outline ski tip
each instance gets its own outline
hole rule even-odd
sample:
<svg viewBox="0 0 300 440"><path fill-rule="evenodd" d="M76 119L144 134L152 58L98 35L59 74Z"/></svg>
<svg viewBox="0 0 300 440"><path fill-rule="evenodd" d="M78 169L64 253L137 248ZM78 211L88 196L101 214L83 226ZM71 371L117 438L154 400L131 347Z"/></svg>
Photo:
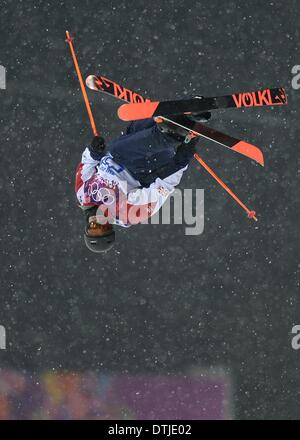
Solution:
<svg viewBox="0 0 300 440"><path fill-rule="evenodd" d="M139 120L153 117L154 114L160 102L145 102L142 103L125 104L119 107L118 112L118 116L121 120L126 121Z"/></svg>
<svg viewBox="0 0 300 440"><path fill-rule="evenodd" d="M264 166L264 157L262 152L259 148L244 141L239 141L236 145L232 147L232 150L237 152L250 158L258 163L262 166Z"/></svg>
<svg viewBox="0 0 300 440"><path fill-rule="evenodd" d="M87 87L88 87L93 90L97 90L97 88L95 84L95 77L96 79L95 75L89 75L86 79L86 83Z"/></svg>

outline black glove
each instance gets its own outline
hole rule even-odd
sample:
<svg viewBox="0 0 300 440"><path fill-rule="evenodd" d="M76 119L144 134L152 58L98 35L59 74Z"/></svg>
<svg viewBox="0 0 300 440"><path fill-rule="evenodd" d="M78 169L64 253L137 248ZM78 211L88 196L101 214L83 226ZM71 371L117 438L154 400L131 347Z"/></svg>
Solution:
<svg viewBox="0 0 300 440"><path fill-rule="evenodd" d="M106 147L104 138L100 136L95 136L93 139L89 148L92 158L96 160L100 160L102 157Z"/></svg>
<svg viewBox="0 0 300 440"><path fill-rule="evenodd" d="M183 167L186 166L193 157L196 151L195 147L198 141L197 137L196 139L192 139L189 143L182 143L177 149L176 154L174 158L175 163Z"/></svg>

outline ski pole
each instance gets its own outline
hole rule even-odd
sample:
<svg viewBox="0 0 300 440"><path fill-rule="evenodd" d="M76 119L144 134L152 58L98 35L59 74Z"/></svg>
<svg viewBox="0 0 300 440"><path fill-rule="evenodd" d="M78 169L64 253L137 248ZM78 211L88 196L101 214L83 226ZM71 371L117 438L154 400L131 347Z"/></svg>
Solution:
<svg viewBox="0 0 300 440"><path fill-rule="evenodd" d="M255 211L250 211L246 205L242 202L230 188L221 180L207 164L203 161L197 153L196 154L195 152L194 157L218 183L226 190L246 212L248 216L248 218L253 219L258 222Z"/></svg>
<svg viewBox="0 0 300 440"><path fill-rule="evenodd" d="M77 59L74 49L73 43L73 39L70 35L69 31L66 31L66 41L69 45L72 56L77 74L79 81L82 93L85 103L94 136L99 136L94 119L91 108L88 98L86 90L82 76Z"/></svg>

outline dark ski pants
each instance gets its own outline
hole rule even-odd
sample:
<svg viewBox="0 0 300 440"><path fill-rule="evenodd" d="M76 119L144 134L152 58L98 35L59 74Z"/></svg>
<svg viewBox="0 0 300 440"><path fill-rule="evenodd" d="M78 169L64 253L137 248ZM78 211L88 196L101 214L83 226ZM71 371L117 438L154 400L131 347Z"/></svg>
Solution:
<svg viewBox="0 0 300 440"><path fill-rule="evenodd" d="M145 188L155 181L157 177L164 178L174 173L188 164L190 157L180 161L176 160L176 148L183 143L166 133L162 133L152 118L132 122L128 125L126 133L120 137L112 141L108 146L108 150L111 154L115 162L125 167Z"/></svg>

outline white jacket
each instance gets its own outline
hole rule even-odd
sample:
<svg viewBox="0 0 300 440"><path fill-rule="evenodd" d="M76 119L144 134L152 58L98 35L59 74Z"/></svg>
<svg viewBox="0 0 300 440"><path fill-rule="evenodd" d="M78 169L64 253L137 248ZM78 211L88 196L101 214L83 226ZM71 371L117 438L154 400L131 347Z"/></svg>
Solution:
<svg viewBox="0 0 300 440"><path fill-rule="evenodd" d="M76 179L76 193L80 206L84 207L96 205L99 205L102 211L109 214L109 222L125 227L142 222L157 213L169 196L180 182L184 171L188 168L187 166L181 169L164 179L157 178L148 188L143 188L139 182L123 167L115 163L109 153L103 157L100 162L91 157L89 149L87 147L83 152L81 162L77 168Z"/></svg>

